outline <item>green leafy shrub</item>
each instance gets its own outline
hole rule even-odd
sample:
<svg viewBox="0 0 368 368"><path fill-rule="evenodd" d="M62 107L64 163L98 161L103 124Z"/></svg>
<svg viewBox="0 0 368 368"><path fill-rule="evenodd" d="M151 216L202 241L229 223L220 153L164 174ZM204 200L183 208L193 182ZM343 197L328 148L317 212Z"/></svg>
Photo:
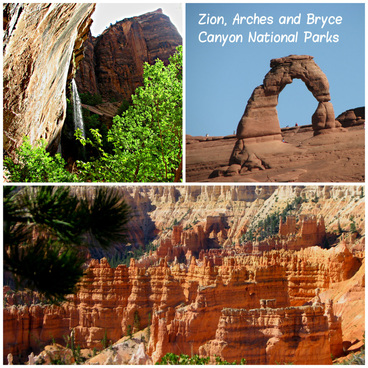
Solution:
<svg viewBox="0 0 368 368"><path fill-rule="evenodd" d="M207 365L211 359L208 357L199 357L198 355L194 355L190 357L184 354L177 355L172 353L168 353L162 357L160 361L156 362L156 365ZM230 363L225 360L222 360L220 357L216 356L216 365L238 365L237 361ZM240 365L246 364L246 360L241 358Z"/></svg>
<svg viewBox="0 0 368 368"><path fill-rule="evenodd" d="M124 100L119 107L117 111L117 115L122 115L127 109L128 111L128 109L130 105L128 101Z"/></svg>
<svg viewBox="0 0 368 368"><path fill-rule="evenodd" d="M68 172L65 168L65 162L59 153L52 157L49 152L46 151L46 141L40 140L34 147L31 145L29 137L25 137L22 145L16 152L16 158L14 161L9 157L4 157L4 167L9 171L9 180L13 182L74 182L78 181L76 175Z"/></svg>

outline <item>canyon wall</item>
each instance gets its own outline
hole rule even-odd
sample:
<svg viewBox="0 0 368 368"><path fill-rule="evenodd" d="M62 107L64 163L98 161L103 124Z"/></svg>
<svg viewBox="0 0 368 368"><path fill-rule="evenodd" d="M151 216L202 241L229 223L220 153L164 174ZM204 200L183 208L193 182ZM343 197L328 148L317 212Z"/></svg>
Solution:
<svg viewBox="0 0 368 368"><path fill-rule="evenodd" d="M89 36L86 45L85 58L82 62L76 76L79 92L99 93L106 102L114 100L120 101L125 100L129 101L136 88L143 84L143 68L145 61L152 65L156 59L161 59L167 65L170 56L174 54L177 46L182 44L182 38L168 17L162 13L162 9L138 16L122 20L112 25L100 35L96 37Z"/></svg>
<svg viewBox="0 0 368 368"><path fill-rule="evenodd" d="M95 8L95 4L59 4L45 3L39 4L4 4L4 16L5 20L3 64L3 102L3 137L4 150L10 155L22 142L23 136L28 136L32 145L41 138L45 139L56 151L66 113L66 90L67 82L75 72L78 65L83 57L83 43L87 36L92 21L91 16Z"/></svg>
<svg viewBox="0 0 368 368"><path fill-rule="evenodd" d="M362 186L321 187L289 186L282 187L174 186L147 187L128 186L117 188L131 207L134 215L130 223L130 240L142 245L153 239L159 246L158 250L138 260L132 259L129 267L122 265L112 269L105 259L91 260L76 295L68 297L68 302L58 306L27 303L23 306L8 305L4 310L4 356L10 352L14 355L34 351L53 340L60 343L74 331L75 343L81 347L102 348L102 342L105 338L114 342L130 332L150 326L149 355L157 362L166 352L192 354L215 354L226 360L245 358L250 364L289 363L308 364L313 357L313 362L331 364L330 354L337 356L342 353L342 341L350 346L361 336L364 325L364 194ZM288 244L300 244L300 249L269 249L261 251L257 243L252 244L258 251L249 250L249 244L239 241L240 234L244 233L249 225L286 206L297 197L304 198L294 217L280 225L279 240ZM356 225L357 233L348 230L338 238L330 250L311 244L322 235L339 230L338 226L348 229L353 220ZM240 342L249 348L256 345L259 349L250 354L250 349L241 350ZM349 305L353 300L354 314L350 313ZM76 192L84 188L73 187ZM315 353L320 350L319 358Z"/></svg>
<svg viewBox="0 0 368 368"><path fill-rule="evenodd" d="M280 212L297 197L301 197L303 201L300 205L297 216L307 215L316 219L320 216L324 217L325 231L331 233L338 230L339 225L345 230L349 230L353 218L360 233L365 233L364 208L364 186L317 186L192 186L188 187L180 186L144 187L129 186L119 189L127 202L131 206L133 215L130 225L132 237L128 242L140 244L153 239L158 245L162 239L171 238L174 225L181 225L184 231L181 236L189 240L182 240L190 243L190 236L200 237L201 230L195 230L200 227L204 230L210 221L218 223L219 229L226 227L226 237L224 231L214 233L223 235L218 237L218 241L221 246L225 245L238 244L241 237L250 226L264 219L270 214Z"/></svg>
<svg viewBox="0 0 368 368"><path fill-rule="evenodd" d="M330 348L330 342L326 336L333 335L341 325L337 324L331 332L322 307L305 311L301 305L312 302L317 288L322 292L327 290L335 283L346 281L360 266L359 260L354 257L344 243L327 251L315 246L293 254L287 251L271 251L261 257L251 256L224 257L222 266L214 266L210 258L201 261L192 258L189 265L174 263L170 265L163 259L156 266L138 267L132 259L130 267L122 266L112 269L104 259L100 261L93 260L90 265L76 295L69 298L69 302L59 306L36 305L19 307L14 306L4 309L4 354L11 352L14 356L28 349L36 350L38 346L54 340L60 342L74 330L75 342L83 347L102 347L101 342L106 334L108 340L116 341L128 333L130 327L134 332L151 324L151 337L148 351L155 361L168 352L187 354L212 351L215 343L211 340L218 340L224 316L224 308L253 310L258 309L262 299L273 300L268 306L267 314L297 313L300 322L299 331L312 330L311 334L299 333L298 341L301 350L298 354L299 363L304 364L308 362L308 349L303 355L302 350L313 340L313 328L319 325L319 321L312 329L308 318L302 313L310 313L320 319L326 355ZM289 354L295 341L286 333L282 333L282 344L287 345ZM267 341L281 334L262 324L260 328L269 330ZM232 354L218 349L219 356L233 359L235 346ZM228 332L229 340L225 339L230 346L235 336ZM292 316L285 319L285 326L290 326ZM256 356L254 362L263 363L262 357ZM248 325L240 334L245 338ZM290 355L285 355L283 361L288 361ZM283 324L277 324L283 332ZM243 356L252 361L251 357ZM338 348L342 349L341 342Z"/></svg>

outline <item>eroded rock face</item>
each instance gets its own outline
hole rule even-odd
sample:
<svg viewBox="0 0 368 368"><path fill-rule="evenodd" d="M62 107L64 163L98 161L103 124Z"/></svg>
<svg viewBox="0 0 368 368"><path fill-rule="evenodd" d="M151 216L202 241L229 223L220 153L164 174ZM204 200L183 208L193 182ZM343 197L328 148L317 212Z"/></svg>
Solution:
<svg viewBox="0 0 368 368"><path fill-rule="evenodd" d="M6 152L11 154L22 142L23 136L29 136L32 144L42 137L49 143L57 146L65 116L66 104L66 99L65 95L68 76L73 74L83 55L82 43L87 36L91 22L91 15L95 8L95 4L59 4L45 3L39 4L24 4L17 8L5 11L8 16L6 24L3 72L4 90L3 99L4 103L3 116L4 148Z"/></svg>
<svg viewBox="0 0 368 368"><path fill-rule="evenodd" d="M271 69L265 77L262 85L256 88L248 102L246 109L242 118L238 125L237 134L237 139L248 139L250 138L268 140L281 139L281 132L276 109L278 101L278 96L287 84L291 84L294 78L302 79L308 89L322 106L330 100L329 85L327 78L325 75L314 61L312 56L304 55L289 55L291 56L276 59L272 59L270 63ZM334 117L332 105L328 104L328 119L332 113L334 123ZM327 128L331 126L324 126L317 129Z"/></svg>
<svg viewBox="0 0 368 368"><path fill-rule="evenodd" d="M177 264L169 265L163 258L157 266L138 267L133 260L130 267L122 266L112 269L105 260L92 262L76 296L70 297L70 301L58 307L42 306L4 308L4 355L10 352L14 355L31 348L36 349L39 342L45 344L53 340L63 343L63 335L68 336L73 329L76 343L83 347L100 348L105 335L109 340L116 341L127 333L129 326L135 331L145 327L152 322L148 353L156 361L168 352L189 354L201 352L200 347L213 340L217 340L221 323L222 310L226 308L251 310L259 307L262 299L276 299L273 303L267 303L267 314L278 315L281 308L298 307L314 299L316 287L325 292L334 283L348 280L357 268L354 258L345 245L337 249L326 250L316 247L298 252L276 251L266 253L262 256L249 256L223 257L221 265L216 266L210 258L199 261L192 258L189 265ZM314 345L313 331L319 324L313 326L303 320L303 312L294 308L299 317L300 326L293 325L293 318L286 319L286 325L292 331L296 328L301 331L307 331L306 322L312 334L301 332L301 351L306 341L309 348L320 346L319 342ZM330 333L322 313L318 312L313 317L319 316L324 338ZM228 332L220 338L230 344L235 335ZM301 353L299 364L306 364L308 357ZM255 354L254 362L263 363L262 356ZM269 331L269 338L279 336L275 331ZM270 317L264 316L264 322L259 320L261 327ZM290 352L292 348L287 342L285 350ZM285 342L289 341L288 334L284 332ZM327 351L330 346L327 337ZM252 328L252 322L246 329ZM229 354L222 357L233 357ZM334 331L339 327L335 324Z"/></svg>
<svg viewBox="0 0 368 368"><path fill-rule="evenodd" d="M119 101L128 100L138 86L143 85L143 65L146 61L151 64L159 57L166 65L170 56L174 54L176 47L182 43L182 38L168 17L162 13L162 9L135 17L125 19L111 26L96 38L90 38L87 44L87 57L82 61L80 69L77 74L77 81L79 92L99 93L106 102L115 99Z"/></svg>
<svg viewBox="0 0 368 368"><path fill-rule="evenodd" d="M329 84L326 76L314 61L312 56L304 55L291 55L286 57L276 59L272 59L270 63L271 69L264 78L263 84L255 88L248 102L244 113L238 125L237 132L237 141L232 152L229 163L229 167L226 172L228 176L241 174L246 171L250 171L254 169L267 169L268 165L257 152L251 149L248 145L252 143L257 143L277 141L282 141L281 131L276 108L278 101L278 97L286 85L292 83L293 79L297 78L302 80L318 102L318 107L312 117L312 124L315 135L328 132L331 129L342 126L336 121L332 104L330 100Z"/></svg>
<svg viewBox="0 0 368 368"><path fill-rule="evenodd" d="M311 306L280 308L262 306L252 310L227 308L222 310L214 339L201 346L199 350L202 356L218 356L230 362L239 361L239 351L243 352L241 357L246 360L246 364L305 364L308 360L308 364L332 364L329 334L331 331L328 318L325 314L325 307L321 304ZM339 333L340 346L342 346L341 327L341 319L340 326L334 326ZM315 349L317 343L319 348ZM308 330L308 334L303 333Z"/></svg>
<svg viewBox="0 0 368 368"><path fill-rule="evenodd" d="M336 120L340 122L343 127L348 127L353 126L360 125L365 123L365 107L358 107L360 108L351 109L344 112L337 117Z"/></svg>
<svg viewBox="0 0 368 368"><path fill-rule="evenodd" d="M9 352L15 356L30 349L36 350L39 344L48 344L54 338L57 343L65 344L63 336L69 336L73 330L77 346L101 349L104 336L115 342L127 334L129 327L134 332L150 325L151 335L147 353L155 362L168 352L180 354L214 353L229 361L242 358L254 363L296 362L300 364L317 363L315 352L321 350L319 364L330 362L330 354L337 356L342 352L341 327L345 342L361 338L364 317L364 236L358 239L351 235L345 237L333 248L329 249L313 246L326 232L337 230L339 225L346 230L354 219L360 234L364 235L364 194L362 186L307 186L260 187L194 186L130 187L119 188L129 201L135 213L131 238L143 243L149 231L162 232L162 245L160 258L146 258L147 263L132 260L130 266L121 265L112 269L105 259L91 261L77 294L69 297L68 303L52 307L40 304L27 306L11 306L4 308L4 358ZM280 225L279 239L252 245L259 250L249 251L246 244L239 244L239 240L253 217L261 219L286 205L295 195L304 199L298 219L291 217ZM175 260L175 252L181 246L189 248L187 262ZM259 348L236 355L240 343ZM210 239L222 247L206 249L205 243ZM5 289L4 300L13 305L15 299L5 293L10 289ZM166 227L172 224L175 217L180 223L167 232ZM323 307L307 308L318 302ZM222 312L225 308L235 311L228 314ZM194 257L195 252L199 252L198 258ZM307 212L312 216L300 215Z"/></svg>

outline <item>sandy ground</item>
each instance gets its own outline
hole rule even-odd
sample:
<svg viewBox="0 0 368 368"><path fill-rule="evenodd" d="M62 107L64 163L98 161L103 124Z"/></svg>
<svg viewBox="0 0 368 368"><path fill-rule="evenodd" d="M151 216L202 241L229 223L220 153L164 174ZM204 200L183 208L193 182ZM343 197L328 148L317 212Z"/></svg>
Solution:
<svg viewBox="0 0 368 368"><path fill-rule="evenodd" d="M193 182L365 182L365 168L364 163L365 153L365 132L364 125L347 128L345 132L338 132L315 136L311 126L303 126L283 129L282 134L286 143L281 142L252 144L252 148L270 165L270 169L249 171L241 175L210 178L211 173L215 170L226 170L236 140L235 136L217 137L195 137L187 136L186 143L186 182Z"/></svg>

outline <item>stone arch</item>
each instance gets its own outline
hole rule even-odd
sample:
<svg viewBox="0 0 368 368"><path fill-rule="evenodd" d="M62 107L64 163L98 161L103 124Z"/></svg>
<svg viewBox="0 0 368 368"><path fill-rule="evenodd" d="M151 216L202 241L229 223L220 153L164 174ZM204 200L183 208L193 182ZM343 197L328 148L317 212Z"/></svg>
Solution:
<svg viewBox="0 0 368 368"><path fill-rule="evenodd" d="M237 132L237 138L251 142L258 142L274 140L282 140L281 131L276 108L279 95L286 85L292 83L293 79L297 78L302 80L318 102L318 107L312 117L312 125L315 135L321 133L326 129L336 128L336 124L333 106L330 100L329 84L326 76L314 61L312 56L306 55L291 55L289 56L271 60L270 65L271 69L266 75L262 85L256 87L248 101L245 111L238 125Z"/></svg>

